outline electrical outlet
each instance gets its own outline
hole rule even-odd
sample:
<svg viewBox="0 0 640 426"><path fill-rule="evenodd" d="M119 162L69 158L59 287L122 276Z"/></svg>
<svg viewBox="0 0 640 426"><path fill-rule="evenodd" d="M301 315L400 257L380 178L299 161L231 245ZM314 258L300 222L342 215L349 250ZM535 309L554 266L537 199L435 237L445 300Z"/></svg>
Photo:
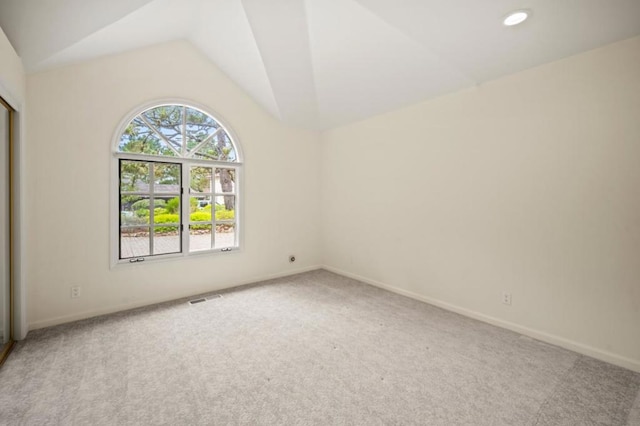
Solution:
<svg viewBox="0 0 640 426"><path fill-rule="evenodd" d="M72 287L71 288L71 298L76 298L80 297L81 290L80 286L74 286Z"/></svg>
<svg viewBox="0 0 640 426"><path fill-rule="evenodd" d="M503 293L502 296L502 303L506 305L511 305L512 303L512 297L510 293Z"/></svg>

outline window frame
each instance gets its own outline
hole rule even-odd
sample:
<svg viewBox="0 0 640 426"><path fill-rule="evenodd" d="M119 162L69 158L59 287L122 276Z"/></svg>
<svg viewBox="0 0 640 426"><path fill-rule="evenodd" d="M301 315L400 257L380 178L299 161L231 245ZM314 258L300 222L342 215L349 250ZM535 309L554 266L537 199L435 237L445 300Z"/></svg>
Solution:
<svg viewBox="0 0 640 426"><path fill-rule="evenodd" d="M131 261L135 258L158 256L165 254L170 254L183 253L182 232L183 228L182 219L182 194L183 166L176 163L145 160L133 160L125 158L118 158L119 174L119 179L118 210L120 214L119 219L119 241L118 260L128 260L131 264L138 260ZM154 254L156 250L155 238L156 228L160 226L155 223L155 212L153 206L156 199L169 196L179 197L180 213L178 223L174 224L162 225L163 226L177 226L180 233L178 238L179 246L179 250L168 253ZM149 165L149 187L148 191L127 191L123 193L122 188L122 166L123 162L135 162ZM149 235L149 255L145 256L134 256L122 258L122 229L135 229L137 228L147 228ZM130 196L149 199L149 223L144 225L123 225L122 220L122 198L126 196ZM174 166L179 166L180 182L178 191L171 193L159 193L155 191L155 185L154 178L156 165L161 165L168 164Z"/></svg>
<svg viewBox="0 0 640 426"><path fill-rule="evenodd" d="M110 149L111 172L110 209L110 262L111 268L124 264L131 265L216 254L227 254L241 252L243 247L244 222L243 207L243 182L244 156L237 137L234 132L219 115L208 108L192 101L181 99L164 99L146 103L129 112L119 123L114 134ZM181 251L177 253L149 255L138 258L120 258L120 160L144 161L158 163L179 164L181 176L181 190L180 241ZM227 134L235 150L236 160L232 162L206 160L190 157L176 157L148 154L119 152L120 139L125 129L134 118L146 111L153 108L168 105L178 105L198 110L212 117L223 129ZM191 193L191 167L207 167L213 170L212 183L215 184L215 168L235 169L234 190L228 195L234 195L234 231L235 243L232 247L214 248L192 251L189 244L190 218L190 198L197 193ZM212 233L215 233L215 211L212 211ZM214 187L212 197L216 196ZM212 210L216 205L214 200ZM138 261L133 259L144 259Z"/></svg>

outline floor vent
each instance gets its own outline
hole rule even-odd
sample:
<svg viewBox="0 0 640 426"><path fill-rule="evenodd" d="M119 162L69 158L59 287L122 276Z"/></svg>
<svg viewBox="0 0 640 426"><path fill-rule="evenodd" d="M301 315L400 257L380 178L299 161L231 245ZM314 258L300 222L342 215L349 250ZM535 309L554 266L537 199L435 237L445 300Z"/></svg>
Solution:
<svg viewBox="0 0 640 426"><path fill-rule="evenodd" d="M190 300L188 303L192 305L208 301L214 299L222 298L222 295L220 294L215 294L206 297Z"/></svg>

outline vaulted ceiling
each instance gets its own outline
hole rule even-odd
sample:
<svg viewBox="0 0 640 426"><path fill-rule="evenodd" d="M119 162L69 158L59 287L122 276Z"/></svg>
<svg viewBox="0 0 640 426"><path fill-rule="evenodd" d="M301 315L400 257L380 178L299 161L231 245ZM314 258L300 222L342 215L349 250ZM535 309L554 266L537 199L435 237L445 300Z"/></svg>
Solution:
<svg viewBox="0 0 640 426"><path fill-rule="evenodd" d="M496 78L640 34L640 0L331 0L1 0L0 5L0 25L23 60L28 72L34 72L70 63L177 39L187 39L257 101L286 124L315 129L323 129L350 122L454 91L471 87ZM524 8L532 11L531 18L518 27L505 27L501 21L508 12Z"/></svg>

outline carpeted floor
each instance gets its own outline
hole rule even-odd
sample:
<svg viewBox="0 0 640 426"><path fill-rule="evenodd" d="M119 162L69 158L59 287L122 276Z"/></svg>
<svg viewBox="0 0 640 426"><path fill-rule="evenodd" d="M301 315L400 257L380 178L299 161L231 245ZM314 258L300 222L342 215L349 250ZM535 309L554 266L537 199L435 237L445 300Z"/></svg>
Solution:
<svg viewBox="0 0 640 426"><path fill-rule="evenodd" d="M320 424L374 425L378 424L481 425L640 425L640 374L614 366L321 270L222 292L222 296L192 306L183 300L31 332L26 340L19 343L0 371L0 425L133 425Z"/></svg>

